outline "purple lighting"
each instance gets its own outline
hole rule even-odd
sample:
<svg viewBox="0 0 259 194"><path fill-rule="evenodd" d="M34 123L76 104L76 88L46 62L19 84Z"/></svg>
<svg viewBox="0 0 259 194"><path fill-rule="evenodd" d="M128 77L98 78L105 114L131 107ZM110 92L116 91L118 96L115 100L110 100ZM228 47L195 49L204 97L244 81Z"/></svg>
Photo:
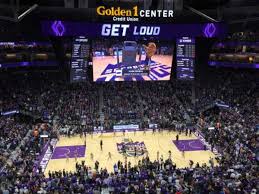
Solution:
<svg viewBox="0 0 259 194"><path fill-rule="evenodd" d="M20 65L23 66L29 66L29 62L21 62Z"/></svg>
<svg viewBox="0 0 259 194"><path fill-rule="evenodd" d="M53 31L56 36L63 36L64 32L65 32L65 28L62 22L60 21L54 21L52 25L51 26L51 27Z"/></svg>
<svg viewBox="0 0 259 194"><path fill-rule="evenodd" d="M216 31L216 27L215 24L211 23L208 23L205 27L203 32L205 37L210 38L214 36Z"/></svg>
<svg viewBox="0 0 259 194"><path fill-rule="evenodd" d="M102 30L104 23L98 23L67 21L62 20L62 23L57 20L51 20L47 21L41 21L41 27L43 35L48 36L60 36L61 31L62 36L85 36L89 38L97 38L101 37ZM155 36L159 40L174 40L180 37L201 37L201 36L205 37L205 29L207 25L212 27L208 27L210 34L215 26L215 33L213 33L213 37L225 38L227 34L227 25L223 23L214 23L214 25L210 23L201 24L159 24L160 30L159 35ZM121 37L132 39L144 38L149 39L150 36L143 35L139 34L137 36L134 32L135 27L139 29L144 26L143 24L137 23L130 23L128 29L126 30L126 34L122 35L122 31L119 32L119 36ZM58 28L60 31L56 32L57 26L58 22L60 26ZM64 33L59 28L62 28L61 23L63 26ZM151 27L155 25L150 24ZM170 36L167 35L170 34Z"/></svg>

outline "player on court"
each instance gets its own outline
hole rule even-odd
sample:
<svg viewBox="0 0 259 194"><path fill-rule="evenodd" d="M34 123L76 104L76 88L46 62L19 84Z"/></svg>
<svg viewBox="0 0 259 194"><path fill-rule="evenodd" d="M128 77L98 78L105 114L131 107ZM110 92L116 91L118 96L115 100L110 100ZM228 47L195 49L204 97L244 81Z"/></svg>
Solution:
<svg viewBox="0 0 259 194"><path fill-rule="evenodd" d="M91 138L93 138L93 130L91 130L90 134L91 132Z"/></svg>
<svg viewBox="0 0 259 194"><path fill-rule="evenodd" d="M69 152L67 152L65 154L67 164L69 161Z"/></svg>
<svg viewBox="0 0 259 194"><path fill-rule="evenodd" d="M108 159L112 159L112 155L111 152L108 152Z"/></svg>
<svg viewBox="0 0 259 194"><path fill-rule="evenodd" d="M124 160L126 167L127 165L127 156L125 155Z"/></svg>
<svg viewBox="0 0 259 194"><path fill-rule="evenodd" d="M145 153L144 149L142 147L141 152L142 157Z"/></svg>
<svg viewBox="0 0 259 194"><path fill-rule="evenodd" d="M169 152L169 159L171 159L172 155L171 154L171 150L169 150L168 154Z"/></svg>
<svg viewBox="0 0 259 194"><path fill-rule="evenodd" d="M80 132L79 133L81 139L83 136L83 131L81 127L79 128Z"/></svg>
<svg viewBox="0 0 259 194"><path fill-rule="evenodd" d="M189 132L189 136L193 135L192 134L192 129L190 129Z"/></svg>
<svg viewBox="0 0 259 194"><path fill-rule="evenodd" d="M78 154L78 150L76 149L74 152L75 161L77 161Z"/></svg>
<svg viewBox="0 0 259 194"><path fill-rule="evenodd" d="M149 153L147 149L146 152L146 158L149 158Z"/></svg>
<svg viewBox="0 0 259 194"><path fill-rule="evenodd" d="M155 127L153 126L152 130L152 134L155 134Z"/></svg>
<svg viewBox="0 0 259 194"><path fill-rule="evenodd" d="M103 149L103 142L104 141L100 140L100 146L101 152Z"/></svg>
<svg viewBox="0 0 259 194"><path fill-rule="evenodd" d="M85 131L83 131L85 139L86 139L86 135L87 135L86 129L83 130Z"/></svg>
<svg viewBox="0 0 259 194"><path fill-rule="evenodd" d="M126 157L126 151L127 153L126 147L127 146L123 144L122 147L123 156L124 154Z"/></svg>

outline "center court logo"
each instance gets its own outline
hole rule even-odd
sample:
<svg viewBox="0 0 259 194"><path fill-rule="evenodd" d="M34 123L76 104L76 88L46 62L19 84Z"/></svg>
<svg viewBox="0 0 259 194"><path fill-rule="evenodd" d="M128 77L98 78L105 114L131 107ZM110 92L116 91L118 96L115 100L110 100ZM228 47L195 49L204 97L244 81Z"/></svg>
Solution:
<svg viewBox="0 0 259 194"><path fill-rule="evenodd" d="M139 18L158 18L162 17L164 18L173 17L174 13L174 11L172 10L143 10L138 8L140 7L136 6L135 6L130 9L126 9L119 7L110 7L100 6L96 8L97 15L104 16L108 16L113 17L113 21L135 21L133 22L139 21Z"/></svg>
<svg viewBox="0 0 259 194"><path fill-rule="evenodd" d="M128 157L141 156L143 156L147 151L146 147L144 143L145 142L123 142L121 143L117 143L117 149L120 154L123 154Z"/></svg>

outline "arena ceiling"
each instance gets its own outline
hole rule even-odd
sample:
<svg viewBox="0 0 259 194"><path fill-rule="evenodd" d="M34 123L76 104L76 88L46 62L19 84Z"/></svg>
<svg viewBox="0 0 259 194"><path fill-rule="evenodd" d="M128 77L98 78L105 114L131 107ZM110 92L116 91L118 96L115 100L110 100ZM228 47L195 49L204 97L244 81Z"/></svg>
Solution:
<svg viewBox="0 0 259 194"><path fill-rule="evenodd" d="M19 33L32 32L34 33L39 31L38 27L41 20L51 19L72 20L87 20L100 21L101 18L96 17L95 12L95 7L102 4L111 5L118 5L118 1L120 6L127 6L136 5L143 6L143 0L108 0L104 1L98 0L95 1L89 0L88 8L80 8L80 2L85 0L2 0L0 3L0 35L6 34ZM177 12L176 17L165 22L186 23L195 23L212 21L211 19L221 22L225 22L230 25L230 31L236 31L255 30L259 28L259 0L208 0L204 1L196 0L183 0L183 9L181 12ZM157 1L152 0L151 8L156 9ZM73 8L66 8L72 6L66 3L73 1Z"/></svg>

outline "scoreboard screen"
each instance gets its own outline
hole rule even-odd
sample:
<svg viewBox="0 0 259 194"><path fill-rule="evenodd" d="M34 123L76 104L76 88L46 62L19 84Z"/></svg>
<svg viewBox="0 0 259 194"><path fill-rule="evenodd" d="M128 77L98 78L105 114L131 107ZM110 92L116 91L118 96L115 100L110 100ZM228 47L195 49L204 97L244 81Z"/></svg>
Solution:
<svg viewBox="0 0 259 194"><path fill-rule="evenodd" d="M173 58L174 47L172 42L168 42L148 40L134 40L107 39L103 40L97 40L93 41L92 49L93 53L93 81L98 82L121 81L163 81L170 80L171 74L171 70Z"/></svg>
<svg viewBox="0 0 259 194"><path fill-rule="evenodd" d="M177 49L176 50L176 54L177 74L177 79L186 80L190 80L194 79L194 75L195 55L195 39L187 37L183 37L178 39L177 38L176 45Z"/></svg>
<svg viewBox="0 0 259 194"><path fill-rule="evenodd" d="M87 38L83 36L77 36L79 37L75 37L73 41L72 52L71 60L70 77L70 81L71 83L76 82L81 82L86 80L87 78L87 70L89 59L89 52L90 46Z"/></svg>

